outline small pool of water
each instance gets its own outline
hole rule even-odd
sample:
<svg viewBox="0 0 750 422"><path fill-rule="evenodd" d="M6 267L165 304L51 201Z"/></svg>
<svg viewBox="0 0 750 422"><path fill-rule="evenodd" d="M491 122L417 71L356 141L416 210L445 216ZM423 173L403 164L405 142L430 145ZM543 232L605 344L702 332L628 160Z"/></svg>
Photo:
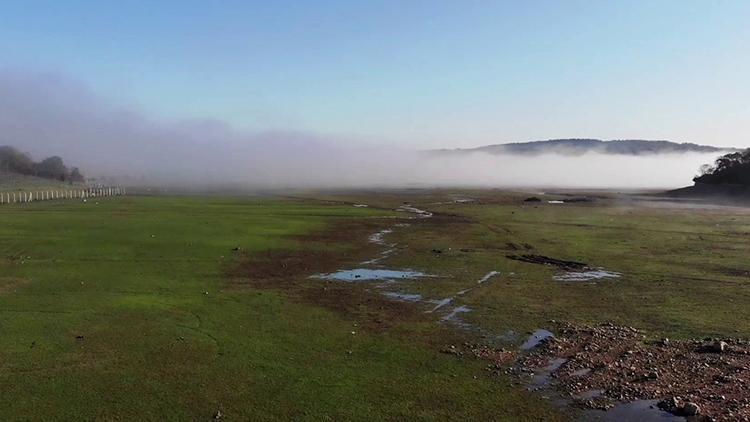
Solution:
<svg viewBox="0 0 750 422"><path fill-rule="evenodd" d="M490 271L478 281L478 284L481 284L486 282L492 278L500 274L500 272L498 271Z"/></svg>
<svg viewBox="0 0 750 422"><path fill-rule="evenodd" d="M394 292L384 292L383 295L390 298L397 300L409 302L418 302L422 300L422 295L418 294L413 294Z"/></svg>
<svg viewBox="0 0 750 422"><path fill-rule="evenodd" d="M430 310L426 312L428 313L432 313L449 304L453 301L453 297L448 297L450 298L446 298L438 300L432 300L431 302L436 305Z"/></svg>
<svg viewBox="0 0 750 422"><path fill-rule="evenodd" d="M418 271L404 270L374 269L358 268L357 269L341 270L337 272L326 274L320 274L312 277L317 278L340 281L353 282L361 282L385 280L389 280L410 279L429 276L426 274Z"/></svg>
<svg viewBox="0 0 750 422"><path fill-rule="evenodd" d="M576 272L567 272L553 276L553 279L557 281L589 281L610 278L619 278L623 274L601 269L596 269L594 270Z"/></svg>
<svg viewBox="0 0 750 422"><path fill-rule="evenodd" d="M594 420L612 422L630 421L647 422L681 421L685 421L686 418L674 415L662 410L657 407L657 400L638 400L633 402L620 404L606 411L592 411L585 416L584 420Z"/></svg>
<svg viewBox="0 0 750 422"><path fill-rule="evenodd" d="M384 229L373 234L369 236L369 242L377 244L384 245L385 243L384 237L389 234L393 232L393 230L389 228L390 229Z"/></svg>
<svg viewBox="0 0 750 422"><path fill-rule="evenodd" d="M529 388L529 390L534 391L538 390L543 389L549 386L550 382L550 378L551 374L557 370L563 365L567 362L567 359L561 358L555 358L545 367L538 370L534 372Z"/></svg>
<svg viewBox="0 0 750 422"><path fill-rule="evenodd" d="M588 400L596 398L604 394L605 390L601 389L595 389L591 390L587 390L573 396L575 398L581 400Z"/></svg>
<svg viewBox="0 0 750 422"><path fill-rule="evenodd" d="M540 345L544 341L555 336L549 330L542 329L538 329L532 333L524 343L520 346L521 350L529 350L534 348Z"/></svg>
<svg viewBox="0 0 750 422"><path fill-rule="evenodd" d="M460 319L458 318L458 314L471 312L471 308L464 306L458 306L450 311L449 313L442 317L443 322L444 321L449 321L460 322Z"/></svg>

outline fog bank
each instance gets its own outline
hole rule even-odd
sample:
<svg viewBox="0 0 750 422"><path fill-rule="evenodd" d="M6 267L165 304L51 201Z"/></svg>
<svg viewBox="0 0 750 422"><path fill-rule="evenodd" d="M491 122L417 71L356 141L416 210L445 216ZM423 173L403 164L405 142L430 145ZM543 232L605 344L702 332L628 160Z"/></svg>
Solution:
<svg viewBox="0 0 750 422"><path fill-rule="evenodd" d="M98 96L83 84L63 76L0 69L0 145L12 145L39 158L58 154L70 165L79 167L89 176L119 177L129 183L203 188L221 185L250 188L313 187L492 186L501 187L573 187L670 188L689 185L701 164L712 162L718 154L694 154L639 156L616 156L591 153L580 156L545 155L531 157L499 156L482 153L436 156L407 149L367 147L353 139L323 137L293 130L257 133L239 131L220 121L172 121L154 118L140 111L120 106Z"/></svg>

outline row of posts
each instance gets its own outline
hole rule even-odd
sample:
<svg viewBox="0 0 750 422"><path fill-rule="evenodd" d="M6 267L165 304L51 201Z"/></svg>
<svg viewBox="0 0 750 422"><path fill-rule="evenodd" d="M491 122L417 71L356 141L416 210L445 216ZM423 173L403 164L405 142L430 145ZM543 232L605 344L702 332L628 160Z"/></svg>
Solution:
<svg viewBox="0 0 750 422"><path fill-rule="evenodd" d="M19 192L8 192L6 193L0 192L0 204L17 203L26 203L36 201L67 199L83 199L100 197L121 196L126 194L124 187L117 186L115 187L94 187L82 189L48 190L43 191Z"/></svg>

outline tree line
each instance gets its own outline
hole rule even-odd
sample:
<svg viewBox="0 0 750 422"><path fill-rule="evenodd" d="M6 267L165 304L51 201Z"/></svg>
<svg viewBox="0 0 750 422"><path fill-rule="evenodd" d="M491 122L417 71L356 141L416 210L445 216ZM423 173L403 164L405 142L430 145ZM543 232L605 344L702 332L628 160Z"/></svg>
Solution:
<svg viewBox="0 0 750 422"><path fill-rule="evenodd" d="M701 167L700 174L692 180L697 183L717 185L715 184L721 184L750 185L750 148L746 150L727 154L718 158L713 165L705 165Z"/></svg>
<svg viewBox="0 0 750 422"><path fill-rule="evenodd" d="M0 173L13 173L76 183L84 182L85 178L81 172L77 167L68 168L61 157L57 156L48 157L36 163L29 155L11 146L0 146Z"/></svg>

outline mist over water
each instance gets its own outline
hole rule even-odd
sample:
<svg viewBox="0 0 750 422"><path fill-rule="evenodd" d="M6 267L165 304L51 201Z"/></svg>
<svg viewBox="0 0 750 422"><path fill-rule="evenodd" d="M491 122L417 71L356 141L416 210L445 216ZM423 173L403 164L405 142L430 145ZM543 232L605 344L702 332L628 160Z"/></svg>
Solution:
<svg viewBox="0 0 750 422"><path fill-rule="evenodd" d="M487 186L508 187L674 188L689 185L700 165L711 162L720 154L695 154L632 156L605 155L592 153L574 157L561 155L521 156L499 156L480 153L438 156L404 148L364 146L355 139L325 137L293 130L255 133L239 131L224 122L213 120L174 121L155 118L137 110L120 106L98 96L85 85L65 76L0 69L0 145L12 145L38 159L59 154L70 166L78 166L89 176L117 177L128 183L202 188L225 185L250 188L317 187Z"/></svg>

